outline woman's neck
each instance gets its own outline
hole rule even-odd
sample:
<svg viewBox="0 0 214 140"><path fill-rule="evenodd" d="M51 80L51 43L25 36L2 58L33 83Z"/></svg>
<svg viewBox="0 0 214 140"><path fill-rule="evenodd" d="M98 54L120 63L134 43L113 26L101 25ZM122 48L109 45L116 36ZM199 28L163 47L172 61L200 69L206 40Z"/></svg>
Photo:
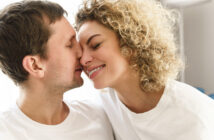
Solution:
<svg viewBox="0 0 214 140"><path fill-rule="evenodd" d="M138 76L133 76L133 75L129 77L127 76L122 80L117 85L113 87L117 92L119 99L132 111L136 113L141 113L146 112L154 108L158 103L164 91L164 89L163 87L160 91L156 92L147 93L142 91L139 84Z"/></svg>

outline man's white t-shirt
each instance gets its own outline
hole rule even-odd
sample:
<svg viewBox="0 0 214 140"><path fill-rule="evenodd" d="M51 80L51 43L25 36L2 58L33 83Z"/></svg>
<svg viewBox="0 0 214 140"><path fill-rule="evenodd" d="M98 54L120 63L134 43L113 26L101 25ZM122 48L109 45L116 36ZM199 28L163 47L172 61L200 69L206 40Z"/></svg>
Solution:
<svg viewBox="0 0 214 140"><path fill-rule="evenodd" d="M99 106L87 101L74 101L70 103L66 103L70 110L69 114L65 120L61 123L57 125L49 125L41 124L37 122L32 120L28 117L19 109L17 105L8 110L1 113L0 116L0 140L113 140L113 135L112 128L107 117L104 112Z"/></svg>
<svg viewBox="0 0 214 140"><path fill-rule="evenodd" d="M129 110L119 99L116 92L112 89L104 89L100 96L103 103L104 108L112 124L117 140L214 140L214 100L213 100L196 89L186 84L173 80L168 83L160 100L156 107L149 111L144 113L137 114Z"/></svg>

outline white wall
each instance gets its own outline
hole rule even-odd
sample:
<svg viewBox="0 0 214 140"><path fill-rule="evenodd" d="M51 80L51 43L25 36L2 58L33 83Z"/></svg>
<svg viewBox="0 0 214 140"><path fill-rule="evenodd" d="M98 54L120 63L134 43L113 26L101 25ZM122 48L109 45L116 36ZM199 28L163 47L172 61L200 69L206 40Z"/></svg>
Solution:
<svg viewBox="0 0 214 140"><path fill-rule="evenodd" d="M183 9L184 21L184 46L186 58L185 83L186 82L194 86L196 86L201 87L205 89L207 94L214 93L214 1L201 5L199 5L191 7L187 7Z"/></svg>

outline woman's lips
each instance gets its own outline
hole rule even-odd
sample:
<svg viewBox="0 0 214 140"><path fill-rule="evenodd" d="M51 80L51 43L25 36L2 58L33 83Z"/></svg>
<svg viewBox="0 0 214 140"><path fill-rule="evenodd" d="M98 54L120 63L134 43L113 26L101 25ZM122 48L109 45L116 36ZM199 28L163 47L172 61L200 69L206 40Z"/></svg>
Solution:
<svg viewBox="0 0 214 140"><path fill-rule="evenodd" d="M105 64L98 66L88 69L86 72L90 79L93 79L105 66Z"/></svg>

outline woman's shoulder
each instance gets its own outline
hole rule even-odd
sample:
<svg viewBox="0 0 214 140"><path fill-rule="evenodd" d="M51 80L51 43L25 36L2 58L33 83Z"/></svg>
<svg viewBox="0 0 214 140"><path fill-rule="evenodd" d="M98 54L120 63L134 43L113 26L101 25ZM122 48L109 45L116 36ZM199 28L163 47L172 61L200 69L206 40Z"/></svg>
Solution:
<svg viewBox="0 0 214 140"><path fill-rule="evenodd" d="M169 95L176 97L176 98L184 101L187 100L191 102L191 101L194 102L210 102L212 104L214 103L214 99L213 101L211 98L194 87L188 84L181 82L173 80L171 80L166 87L166 92L170 93Z"/></svg>
<svg viewBox="0 0 214 140"><path fill-rule="evenodd" d="M205 113L212 113L209 115L213 115L214 118L214 100L205 94L201 92L194 87L185 83L184 83L177 81L173 81L173 80L166 86L168 86L166 90L167 90L165 94L167 94L168 98L171 100L171 104L173 104L173 105L187 110L188 111L196 113L202 112Z"/></svg>

